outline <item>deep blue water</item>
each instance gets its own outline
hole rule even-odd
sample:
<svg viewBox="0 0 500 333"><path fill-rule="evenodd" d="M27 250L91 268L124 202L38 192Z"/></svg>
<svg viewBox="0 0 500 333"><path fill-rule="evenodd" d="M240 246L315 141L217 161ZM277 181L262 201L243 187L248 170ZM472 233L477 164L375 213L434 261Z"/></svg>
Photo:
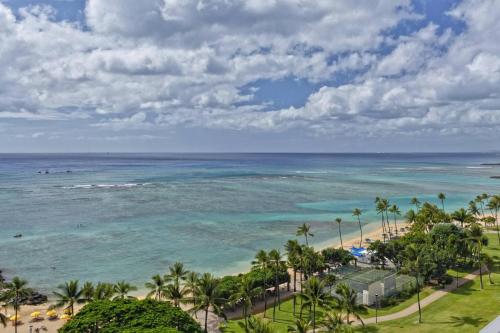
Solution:
<svg viewBox="0 0 500 333"><path fill-rule="evenodd" d="M303 222L311 223L315 234L312 242L318 246L337 237L337 228L331 222L337 216L346 221L343 226L345 234L358 232L350 212L357 207L364 210L363 220L368 230L379 223L373 208L373 201L376 196L384 196L401 206L402 210L409 208L409 198L414 196L437 203L436 192L447 193L446 208L451 210L465 204L478 193L500 193L500 180L489 177L500 174L500 166L483 166L479 164L500 162L500 153L486 154L46 154L0 154L0 267L9 276L16 274L28 279L32 285L48 290L69 279L113 282L122 279L131 281L140 287L153 274L164 272L169 264L178 260L184 261L188 268L199 271L209 271L220 275L244 270L258 249L280 247L288 238L295 238L296 227ZM23 233L21 240L12 237L17 233Z"/></svg>

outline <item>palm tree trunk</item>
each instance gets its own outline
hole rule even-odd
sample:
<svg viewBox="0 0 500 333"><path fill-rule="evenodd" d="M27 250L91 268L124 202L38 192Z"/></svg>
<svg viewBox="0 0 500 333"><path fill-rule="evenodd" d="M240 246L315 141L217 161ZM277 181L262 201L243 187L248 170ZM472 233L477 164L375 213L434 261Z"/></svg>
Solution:
<svg viewBox="0 0 500 333"><path fill-rule="evenodd" d="M205 315L204 332L207 333L208 333L207 326L208 328L208 315L209 307L207 306L205 310Z"/></svg>
<svg viewBox="0 0 500 333"><path fill-rule="evenodd" d="M387 210L385 210L386 216L387 226L388 228L389 238L391 238L391 229L389 221L388 214Z"/></svg>
<svg viewBox="0 0 500 333"><path fill-rule="evenodd" d="M313 316L312 320L313 324L313 333L315 333L316 323L315 317L316 309L316 305L314 302L313 307Z"/></svg>
<svg viewBox="0 0 500 333"><path fill-rule="evenodd" d="M362 241L363 237L362 228L359 216L358 217L358 222L360 230L360 243L359 247L363 246L362 245Z"/></svg>
<svg viewBox="0 0 500 333"><path fill-rule="evenodd" d="M498 222L498 210L495 210L495 220L497 235L499 245L500 243L500 234Z"/></svg>
<svg viewBox="0 0 500 333"><path fill-rule="evenodd" d="M308 236L306 232L305 236L306 246L308 246Z"/></svg>
<svg viewBox="0 0 500 333"><path fill-rule="evenodd" d="M420 289L418 277L418 273L416 276L417 298L418 307L419 315L419 323L423 322L422 321L421 314L420 295Z"/></svg>
<svg viewBox="0 0 500 333"><path fill-rule="evenodd" d="M339 233L340 237L341 247L343 250L343 245L342 236L340 222L339 224Z"/></svg>
<svg viewBox="0 0 500 333"><path fill-rule="evenodd" d="M481 262L479 262L479 266L480 278L480 288L483 289L483 283L482 270L482 266Z"/></svg>
<svg viewBox="0 0 500 333"><path fill-rule="evenodd" d="M264 269L264 314L264 318L266 317L267 303L267 271L268 270Z"/></svg>
<svg viewBox="0 0 500 333"><path fill-rule="evenodd" d="M278 292L278 278L277 271L276 269L275 276L275 287L274 294L273 311L273 321L275 321L276 311L277 296Z"/></svg>
<svg viewBox="0 0 500 333"><path fill-rule="evenodd" d="M394 214L394 222L395 234L398 235L397 222L396 214Z"/></svg>
<svg viewBox="0 0 500 333"><path fill-rule="evenodd" d="M18 309L18 293L16 290L16 297L14 305L15 305L15 319L14 323L15 333L17 333L17 329L18 323L17 321L18 317L17 319Z"/></svg>

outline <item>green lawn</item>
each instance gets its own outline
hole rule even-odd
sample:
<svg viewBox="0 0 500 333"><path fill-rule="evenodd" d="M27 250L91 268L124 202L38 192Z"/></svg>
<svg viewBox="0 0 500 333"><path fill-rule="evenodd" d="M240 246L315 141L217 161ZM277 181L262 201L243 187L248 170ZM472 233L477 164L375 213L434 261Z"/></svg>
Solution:
<svg viewBox="0 0 500 333"><path fill-rule="evenodd" d="M447 295L423 309L423 323L418 325L418 313L401 319L368 326L364 329L358 327L357 332L437 332L441 333L454 332L477 332L489 322L500 314L500 265L497 265L495 272L491 275L496 284L490 285L487 276L484 276L484 289L480 290L480 283L478 278L455 291ZM489 234L490 246L486 247L483 251L494 257L500 263L500 249L495 235Z"/></svg>
<svg viewBox="0 0 500 333"><path fill-rule="evenodd" d="M417 294L408 299L400 303L393 306L389 306L378 309L378 316L386 315L400 311L406 308L417 301ZM422 289L420 296L422 299L433 293L436 289L433 287L426 287ZM366 307L366 313L361 314L363 318L375 317L375 312L376 314L375 308L369 307Z"/></svg>
<svg viewBox="0 0 500 333"><path fill-rule="evenodd" d="M479 278L478 278L428 306L423 309L423 323L418 325L418 313L398 320L381 323L377 325L370 325L365 328L357 328L356 332L378 332L382 333L391 332L437 332L441 333L454 332L477 332L500 313L500 248L495 234L487 234L490 244L484 251L494 258L498 264L495 271L492 275L495 284L490 286L487 275L483 277L484 289L480 290ZM294 320L292 308L293 304L292 299L282 303L281 310L277 310L277 322L273 324L276 333L286 333L288 326L293 325ZM379 309L379 316L397 312L416 302L416 295L411 298L395 306ZM236 321L229 321L227 328L223 329L223 333L244 333ZM423 299L435 290L430 287L425 287L420 295ZM367 318L375 315L375 310L370 308L363 317ZM272 307L266 313L266 318L272 318ZM465 276L469 270L459 271L459 276ZM303 316L309 316L305 310ZM322 317L321 310L317 316ZM453 277L455 272L449 272Z"/></svg>
<svg viewBox="0 0 500 333"><path fill-rule="evenodd" d="M294 326L295 320L299 318L300 304L296 305L296 315L294 318L293 311L293 300L291 299L281 303L281 311L276 306L276 322L273 324L274 332L279 333L286 333L289 326ZM221 330L225 333L244 333L244 330L239 326L238 322L243 322L243 320L230 320L227 326ZM273 311L272 307L267 310L266 314L266 318L272 319ZM316 317L318 321L324 315L321 309L317 310ZM308 318L309 314L306 308L303 311L303 318ZM300 300L297 300L299 304ZM262 317L262 314L258 315Z"/></svg>

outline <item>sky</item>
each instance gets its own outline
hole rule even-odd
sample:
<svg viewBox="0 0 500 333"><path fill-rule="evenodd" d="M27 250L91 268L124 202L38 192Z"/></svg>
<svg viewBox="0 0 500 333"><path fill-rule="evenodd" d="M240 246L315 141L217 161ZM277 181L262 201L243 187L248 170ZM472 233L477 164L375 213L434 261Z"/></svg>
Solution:
<svg viewBox="0 0 500 333"><path fill-rule="evenodd" d="M500 145L500 1L494 0L334 0L0 0L0 152L382 152L499 151Z"/></svg>

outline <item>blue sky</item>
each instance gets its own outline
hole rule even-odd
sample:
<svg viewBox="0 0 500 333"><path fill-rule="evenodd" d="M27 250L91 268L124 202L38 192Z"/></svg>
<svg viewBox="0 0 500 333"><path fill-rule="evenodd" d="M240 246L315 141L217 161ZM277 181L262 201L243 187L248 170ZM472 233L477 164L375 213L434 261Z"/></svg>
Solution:
<svg viewBox="0 0 500 333"><path fill-rule="evenodd" d="M0 81L0 152L101 151L312 151L316 152L375 151L497 151L500 137L500 49L496 40L500 25L500 2L492 0L434 1L414 0L383 1L223 0L54 0L50 1L0 0Z"/></svg>

